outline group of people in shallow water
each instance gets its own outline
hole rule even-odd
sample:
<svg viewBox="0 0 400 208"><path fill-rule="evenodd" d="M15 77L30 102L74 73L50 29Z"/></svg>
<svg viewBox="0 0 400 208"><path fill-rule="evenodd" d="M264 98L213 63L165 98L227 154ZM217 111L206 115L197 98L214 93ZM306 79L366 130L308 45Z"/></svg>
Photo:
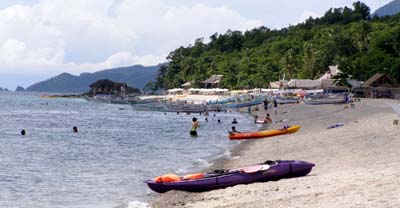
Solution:
<svg viewBox="0 0 400 208"><path fill-rule="evenodd" d="M197 130L200 126L200 124L197 118L193 116L192 121L192 126L190 131L190 135L193 136L197 136ZM263 102L264 106L264 110L266 113L266 115L264 119L263 118L263 123L273 123L273 121L269 113L267 113L268 109L269 102L271 102L266 99ZM277 115L277 110L278 104L275 98L272 102L273 102L273 107L275 115ZM236 129L236 127L232 125L230 133L239 133ZM236 118L234 118L232 122L232 124L238 124L238 122ZM256 114L255 117L255 123L259 123L257 122L259 119L257 115ZM207 116L209 115L208 112L204 112L204 115ZM206 117L205 120L205 122L209 122L208 117ZM219 118L216 122L221 123L221 121ZM213 114L214 117L217 115ZM255 107L258 109L258 106ZM250 112L252 111L250 110L249 110Z"/></svg>
<svg viewBox="0 0 400 208"><path fill-rule="evenodd" d="M196 136L198 135L197 133L197 129L201 126L200 123L196 117L193 117L192 119L192 123L190 131L190 135L192 136ZM232 124L238 124L238 122L236 118L234 118L232 122ZM237 132L234 126L231 128L236 132ZM221 123L221 120L219 119L216 121L219 123ZM208 122L208 118L206 116L205 121Z"/></svg>

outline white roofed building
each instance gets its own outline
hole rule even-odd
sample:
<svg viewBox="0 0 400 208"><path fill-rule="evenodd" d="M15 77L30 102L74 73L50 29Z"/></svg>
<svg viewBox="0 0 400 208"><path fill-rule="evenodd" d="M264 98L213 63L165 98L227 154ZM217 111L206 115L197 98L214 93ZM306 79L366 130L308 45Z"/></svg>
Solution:
<svg viewBox="0 0 400 208"><path fill-rule="evenodd" d="M302 79L293 79L288 82L288 86L291 88L304 89L316 89L321 87L321 82L320 80Z"/></svg>
<svg viewBox="0 0 400 208"><path fill-rule="evenodd" d="M340 73L342 72L338 69L338 65L334 66L329 66L329 70L320 78L318 80L334 79L332 78Z"/></svg>

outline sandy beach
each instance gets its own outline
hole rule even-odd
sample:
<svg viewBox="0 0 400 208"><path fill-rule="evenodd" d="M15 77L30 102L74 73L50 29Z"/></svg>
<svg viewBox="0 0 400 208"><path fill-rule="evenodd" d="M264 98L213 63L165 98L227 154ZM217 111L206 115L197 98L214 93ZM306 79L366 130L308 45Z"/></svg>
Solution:
<svg viewBox="0 0 400 208"><path fill-rule="evenodd" d="M201 193L193 193L173 191L163 194L157 194L149 203L151 207L189 207L193 208L222 207L354 207L400 207L400 126L393 125L393 120L398 118L395 112L384 102L399 102L392 100L384 100L362 99L361 102L355 102L355 108L344 109L344 105L328 105L312 106L303 104L285 105L280 105L278 109L278 116L273 116L273 120L289 119L288 124L297 124L303 127L295 134L244 142L237 146L233 152L234 160L216 160L210 169L232 168L260 163L266 160L287 159L303 160L317 164L308 176L299 178L287 179L271 182L243 185ZM333 129L326 129L327 126L338 122L344 123L345 126ZM264 126L269 129L280 128L283 123ZM268 112L273 115L272 111Z"/></svg>

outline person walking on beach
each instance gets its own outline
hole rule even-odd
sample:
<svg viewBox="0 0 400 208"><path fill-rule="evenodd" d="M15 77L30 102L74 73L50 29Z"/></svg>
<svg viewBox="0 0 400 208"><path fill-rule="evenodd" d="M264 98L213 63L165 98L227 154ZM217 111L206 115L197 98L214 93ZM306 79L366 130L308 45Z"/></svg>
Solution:
<svg viewBox="0 0 400 208"><path fill-rule="evenodd" d="M200 126L200 124L196 117L193 117L192 122L192 127L190 131L190 135L193 136L197 136L197 128L201 127Z"/></svg>
<svg viewBox="0 0 400 208"><path fill-rule="evenodd" d="M278 105L276 100L274 97L273 103L274 107L274 112L276 116L277 114L277 107Z"/></svg>

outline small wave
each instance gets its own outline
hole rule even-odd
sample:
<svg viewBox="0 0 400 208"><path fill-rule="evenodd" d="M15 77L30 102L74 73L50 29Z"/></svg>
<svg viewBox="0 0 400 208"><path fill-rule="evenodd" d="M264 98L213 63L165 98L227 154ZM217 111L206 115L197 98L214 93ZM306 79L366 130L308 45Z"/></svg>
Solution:
<svg viewBox="0 0 400 208"><path fill-rule="evenodd" d="M231 151L228 149L224 151L223 157L225 157L230 158L231 156Z"/></svg>
<svg viewBox="0 0 400 208"><path fill-rule="evenodd" d="M174 171L178 174L180 174L187 173L188 170L183 168L180 168Z"/></svg>
<svg viewBox="0 0 400 208"><path fill-rule="evenodd" d="M235 160L240 158L240 156L235 156L230 158L231 160Z"/></svg>
<svg viewBox="0 0 400 208"><path fill-rule="evenodd" d="M225 151L221 154L216 156L215 158L221 158L230 159L231 157L231 151L229 149L225 149Z"/></svg>
<svg viewBox="0 0 400 208"><path fill-rule="evenodd" d="M232 156L232 154L231 150L227 149L229 150L225 150L223 154L219 155L218 158L222 158L230 160L234 160L240 158L240 156Z"/></svg>
<svg viewBox="0 0 400 208"><path fill-rule="evenodd" d="M146 203L138 201L133 201L129 202L127 207L125 208L149 208L149 205Z"/></svg>
<svg viewBox="0 0 400 208"><path fill-rule="evenodd" d="M213 163L206 160L205 159L197 158L195 164L200 166L203 167L208 167L212 165L213 165Z"/></svg>

